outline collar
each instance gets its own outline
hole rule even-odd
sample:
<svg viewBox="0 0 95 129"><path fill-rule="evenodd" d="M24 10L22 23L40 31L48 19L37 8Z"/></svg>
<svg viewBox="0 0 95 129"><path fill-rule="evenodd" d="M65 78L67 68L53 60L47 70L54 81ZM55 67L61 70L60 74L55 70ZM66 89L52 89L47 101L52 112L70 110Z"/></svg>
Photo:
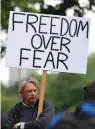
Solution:
<svg viewBox="0 0 95 129"><path fill-rule="evenodd" d="M29 106L25 104L23 100L22 99L22 104L26 107L34 107L38 100L38 98L36 101Z"/></svg>

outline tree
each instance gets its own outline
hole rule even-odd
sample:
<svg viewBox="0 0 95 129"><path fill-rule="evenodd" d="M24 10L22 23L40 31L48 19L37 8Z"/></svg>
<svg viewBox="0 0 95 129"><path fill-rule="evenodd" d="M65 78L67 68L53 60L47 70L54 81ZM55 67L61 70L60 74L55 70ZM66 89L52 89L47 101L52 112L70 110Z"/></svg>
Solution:
<svg viewBox="0 0 95 129"><path fill-rule="evenodd" d="M95 80L95 53L92 53L89 58L88 60L87 71L87 76L86 74L87 79L91 80L91 81Z"/></svg>
<svg viewBox="0 0 95 129"><path fill-rule="evenodd" d="M17 11L32 12L38 12L38 10L37 10L35 5L39 4L40 7L42 3L43 5L43 0L2 0L1 3L2 7L1 5L1 15L2 13L1 17L1 21L2 25L1 23L2 30L7 30L8 29L8 25L9 13L11 11L17 10Z"/></svg>
<svg viewBox="0 0 95 129"><path fill-rule="evenodd" d="M8 26L9 13L10 11L14 11L17 10L15 11L30 12L34 12L35 13L39 11L37 10L36 6L38 3L39 7L43 4L43 0L1 0L1 6L2 4L1 9L1 15L2 13L1 18L1 24L2 22L1 27L2 31L5 31L7 34ZM1 45L1 49L0 54L1 52L1 56L2 58L5 54L6 46L5 47L2 43Z"/></svg>
<svg viewBox="0 0 95 129"><path fill-rule="evenodd" d="M14 90L12 90L13 88L12 87L6 88L5 85L1 83L1 90L3 91L1 92L1 112L2 112L2 114L5 114L10 109L10 107L12 107L15 103L18 102L19 99L16 93L15 92L18 89L16 88L16 90L15 90L15 86L14 86ZM17 86L16 87L17 87Z"/></svg>
<svg viewBox="0 0 95 129"><path fill-rule="evenodd" d="M61 3L56 5L55 7L51 6L52 5L47 5L47 8L44 8L44 6L42 6L41 11L43 13L51 14L62 15L67 15L67 13L68 9L72 9L74 12L74 14L72 15L81 17L87 13L87 11L91 11L95 12L95 0L89 0L85 2L84 1L82 2L79 0L61 0Z"/></svg>
<svg viewBox="0 0 95 129"><path fill-rule="evenodd" d="M93 55L89 56L88 61L87 74L85 75L80 74L64 73L62 73L52 74L48 75L47 81L48 79L46 91L46 96L45 94L46 99L47 99L53 102L54 105L57 112L62 111L69 108L73 107L77 105L79 105L80 102L82 102L83 91L83 87L87 86L90 82L90 81L94 81L95 79L95 54L91 54Z"/></svg>
<svg viewBox="0 0 95 129"><path fill-rule="evenodd" d="M95 12L95 0L88 0L88 2L84 4L81 3L80 0L61 0L63 1L59 4L58 4L54 7L50 5L49 6L48 4L46 9L44 0L2 0L1 3L2 7L1 5L1 24L2 22L1 26L3 30L4 28L6 31L8 27L9 11L15 11L13 10L28 12L38 12L51 14L62 15L66 15L66 11L69 9L73 9L74 11L74 16L83 16L86 12L91 10L91 11ZM39 4L39 8L40 7L38 11L35 5L36 5Z"/></svg>
<svg viewBox="0 0 95 129"><path fill-rule="evenodd" d="M53 102L53 103L55 107L56 111L61 111L69 108L73 106L73 105L77 105L80 101L80 95L82 91L80 86L83 81L84 81L83 78L80 74L64 73L59 73L55 75L49 80L47 81L50 81L47 86L46 97L48 99Z"/></svg>

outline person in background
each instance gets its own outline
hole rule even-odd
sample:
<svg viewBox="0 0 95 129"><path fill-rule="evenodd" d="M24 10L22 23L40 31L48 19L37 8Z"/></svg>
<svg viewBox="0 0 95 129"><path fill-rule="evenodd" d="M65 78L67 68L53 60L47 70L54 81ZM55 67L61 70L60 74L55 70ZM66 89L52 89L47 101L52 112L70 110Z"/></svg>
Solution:
<svg viewBox="0 0 95 129"><path fill-rule="evenodd" d="M49 125L49 129L95 129L95 81L93 82L91 82L86 88L85 86L83 90L84 92L83 101L77 108L76 106L76 110L73 112L64 112L63 114L63 112L54 116L50 124Z"/></svg>
<svg viewBox="0 0 95 129"><path fill-rule="evenodd" d="M52 103L47 101L44 101L43 106L43 110L40 114L38 118L39 119L36 119L37 117L39 101L38 97L39 87L40 87L39 84L36 79L33 78L29 79L31 78L26 78L22 80L20 84L19 91L20 96L22 97L22 101L13 106L8 112L7 115L8 121L10 125L11 128L18 129L47 129L48 125L55 113L54 107Z"/></svg>

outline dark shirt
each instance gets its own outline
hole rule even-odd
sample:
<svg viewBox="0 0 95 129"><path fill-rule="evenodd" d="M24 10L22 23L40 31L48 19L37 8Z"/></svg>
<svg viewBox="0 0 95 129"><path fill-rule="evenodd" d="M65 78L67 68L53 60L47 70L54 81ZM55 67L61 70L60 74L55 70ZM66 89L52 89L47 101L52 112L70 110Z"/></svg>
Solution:
<svg viewBox="0 0 95 129"><path fill-rule="evenodd" d="M10 129L10 128L7 118L5 116L1 115L1 129Z"/></svg>
<svg viewBox="0 0 95 129"><path fill-rule="evenodd" d="M21 122L25 122L25 129L47 129L48 125L49 124L51 120L54 115L55 112L54 109L53 105L49 102L48 101L44 101L43 108L42 114L41 112L38 119L39 120L36 120L38 108L38 101L36 101L36 103L31 106L28 107L23 104L22 102L18 103L19 105L20 103L20 107L19 120L16 121L15 115L16 105L12 108L10 110L7 115L8 121L9 119L10 127L13 127L16 123Z"/></svg>

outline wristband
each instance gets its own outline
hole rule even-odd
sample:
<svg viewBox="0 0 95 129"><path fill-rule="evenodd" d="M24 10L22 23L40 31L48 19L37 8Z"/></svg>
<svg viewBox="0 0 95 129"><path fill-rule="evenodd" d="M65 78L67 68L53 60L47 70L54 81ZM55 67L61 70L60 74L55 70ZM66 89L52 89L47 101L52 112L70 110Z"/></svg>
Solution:
<svg viewBox="0 0 95 129"><path fill-rule="evenodd" d="M21 122L20 125L20 129L24 129L25 122Z"/></svg>

